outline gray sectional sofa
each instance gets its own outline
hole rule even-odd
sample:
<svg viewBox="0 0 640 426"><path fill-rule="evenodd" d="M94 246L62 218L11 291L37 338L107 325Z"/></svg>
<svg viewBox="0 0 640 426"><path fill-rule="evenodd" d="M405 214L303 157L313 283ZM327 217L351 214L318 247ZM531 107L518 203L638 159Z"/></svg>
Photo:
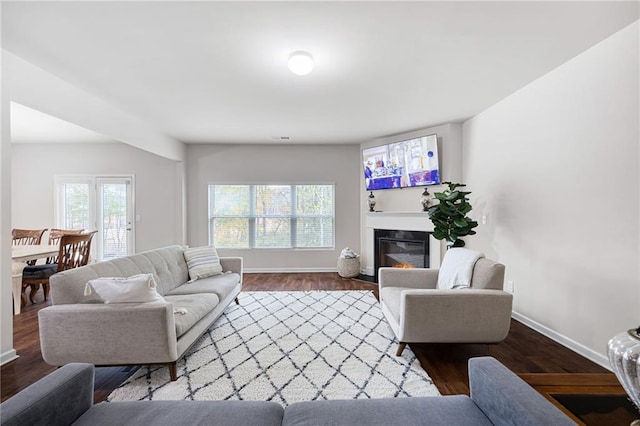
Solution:
<svg viewBox="0 0 640 426"><path fill-rule="evenodd" d="M339 426L368 425L454 425L458 426L511 425L533 426L548 425L560 426L575 425L573 421L518 377L492 357L482 357L469 359L469 377L471 396L463 395L413 398L369 399L300 402L284 408L275 402L257 401L152 401L106 402L93 405L94 367L87 364L69 364L22 391L0 406L2 425L46 425L50 426L77 425L222 425L237 426L277 425L294 426L327 425Z"/></svg>
<svg viewBox="0 0 640 426"><path fill-rule="evenodd" d="M171 246L61 272L50 277L51 296L53 305L39 311L40 342L43 358L48 364L58 366L75 362L88 363L103 366L109 365L168 364L172 381L176 379L176 363L222 313L241 291L243 270L242 258L221 258L220 262L225 273L188 283L189 277L188 269L181 246ZM90 280L101 277L128 277L144 273L152 273L157 284L157 292L164 298L164 302L106 304L95 294L85 295L85 285Z"/></svg>

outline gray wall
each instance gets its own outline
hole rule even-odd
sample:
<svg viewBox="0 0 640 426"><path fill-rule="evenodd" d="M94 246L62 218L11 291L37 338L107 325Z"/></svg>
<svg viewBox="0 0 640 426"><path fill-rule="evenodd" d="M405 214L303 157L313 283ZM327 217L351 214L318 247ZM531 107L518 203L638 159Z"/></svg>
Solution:
<svg viewBox="0 0 640 426"><path fill-rule="evenodd" d="M640 324L639 234L640 230L638 35L637 22L464 123L463 177L470 185L476 218L486 215L489 223L479 226L477 235L467 239L470 248L482 251L506 265L506 279L514 282L514 311L519 319L606 366L605 350L608 339L615 334Z"/></svg>
<svg viewBox="0 0 640 426"><path fill-rule="evenodd" d="M358 145L231 145L219 144L215 145L188 145L187 153L188 242L190 246L208 245L207 188L209 183L335 183L335 197L336 233L334 250L220 250L222 255L243 256L245 268L250 271L280 272L295 271L335 271L339 252L347 246L359 252L360 233L359 198L361 192L358 177L360 173L360 151Z"/></svg>
<svg viewBox="0 0 640 426"><path fill-rule="evenodd" d="M12 169L12 227L37 228L50 228L54 226L54 175L70 175L79 174L98 175L131 174L135 176L135 213L139 215L141 220L136 223L136 236L135 247L138 252L168 245L181 243L182 224L180 216L179 163L122 143L94 144L13 144L11 153Z"/></svg>

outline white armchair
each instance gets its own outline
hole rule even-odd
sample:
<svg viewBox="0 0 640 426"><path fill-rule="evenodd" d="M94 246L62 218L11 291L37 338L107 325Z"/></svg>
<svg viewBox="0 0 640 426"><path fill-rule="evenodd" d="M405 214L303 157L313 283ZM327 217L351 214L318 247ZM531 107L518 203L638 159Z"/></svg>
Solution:
<svg viewBox="0 0 640 426"><path fill-rule="evenodd" d="M415 269L393 268L384 267L379 269L379 297L382 310L391 328L399 341L397 356L401 355L407 343L496 343L505 339L509 331L513 297L511 293L503 291L505 265L482 257L473 264L470 284L468 288L446 289L437 289L439 269ZM442 269L452 265L452 257L449 250L443 260Z"/></svg>

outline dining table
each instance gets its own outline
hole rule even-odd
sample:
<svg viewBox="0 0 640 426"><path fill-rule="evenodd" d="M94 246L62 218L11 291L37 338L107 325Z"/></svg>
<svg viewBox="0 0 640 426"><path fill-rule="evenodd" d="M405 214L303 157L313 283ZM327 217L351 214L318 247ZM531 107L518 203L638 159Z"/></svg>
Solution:
<svg viewBox="0 0 640 426"><path fill-rule="evenodd" d="M58 255L59 245L48 245L42 244L40 245L18 245L12 246L12 286L14 309L14 315L20 314L21 310L22 284L22 274L24 269L29 261Z"/></svg>

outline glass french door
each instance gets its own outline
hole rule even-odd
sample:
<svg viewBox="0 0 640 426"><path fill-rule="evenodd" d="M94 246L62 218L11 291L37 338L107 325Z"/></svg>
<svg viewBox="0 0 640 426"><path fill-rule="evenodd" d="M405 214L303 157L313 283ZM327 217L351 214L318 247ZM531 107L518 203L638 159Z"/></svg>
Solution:
<svg viewBox="0 0 640 426"><path fill-rule="evenodd" d="M58 177L56 184L57 192L56 225L64 229L74 229L97 230L92 247L93 255L99 260L106 260L129 255L134 253L134 237L133 176L113 177L89 176L91 177Z"/></svg>

